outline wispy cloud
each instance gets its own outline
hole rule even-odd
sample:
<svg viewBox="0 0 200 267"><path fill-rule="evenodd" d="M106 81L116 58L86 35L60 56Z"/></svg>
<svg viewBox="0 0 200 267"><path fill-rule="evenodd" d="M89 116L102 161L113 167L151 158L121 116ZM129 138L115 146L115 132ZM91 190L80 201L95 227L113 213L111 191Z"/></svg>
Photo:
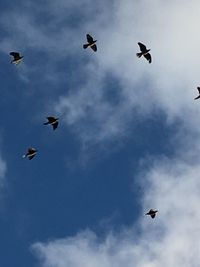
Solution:
<svg viewBox="0 0 200 267"><path fill-rule="evenodd" d="M53 95L49 102L55 106L55 110L66 114L65 119L66 125L70 126L81 140L89 139L93 142L100 142L111 139L117 135L122 136L126 135L127 128L135 120L130 120L132 111L136 109L138 114L147 117L152 116L152 111L165 112L168 124L179 118L188 127L198 129L198 103L192 100L196 95L196 87L199 82L199 64L198 55L200 39L198 35L199 5L198 1L194 0L189 3L185 1L180 5L179 1L170 2L165 4L161 1L154 1L150 4L144 0L139 3L135 1L122 2L117 0L109 3L103 1L97 4L90 0L84 0L82 4L78 4L71 1L60 1L56 3L43 1L38 9L37 3L24 4L22 14L20 9L11 9L1 17L1 24L5 34L0 44L1 51L8 54L9 51L15 49L25 54L24 63L20 69L19 73L23 80L30 83L34 80L38 80L42 83L48 82L48 86L58 86L64 78L68 69L74 81L76 77L82 77L78 83L77 79L66 87L79 87L68 94L68 88L65 93L55 90L57 94ZM120 100L114 104L101 96L109 90L106 77L114 78L117 82L116 91L120 92ZM145 60L136 58L137 46L138 41L144 42L151 50L153 62L150 66ZM87 32L93 34L98 40L98 52L83 51L82 46ZM86 120L95 122L97 126L95 131L84 124ZM85 101L90 103L90 112L85 112L86 106ZM63 62L69 62L68 66Z"/></svg>
<svg viewBox="0 0 200 267"><path fill-rule="evenodd" d="M179 122L180 128L174 134L174 147L175 155L173 159L164 158L153 160L148 167L140 166L145 170L140 172L139 178L144 188L144 194L141 200L142 208L141 214L152 207L159 210L158 216L153 220L142 215L134 225L133 229L127 229L119 234L108 234L103 241L90 231L84 231L73 237L37 243L31 247L39 258L42 266L62 267L67 265L71 267L84 266L134 266L143 267L172 266L195 267L199 265L199 239L200 229L199 224L200 214L198 206L200 193L199 164L198 156L199 152L199 145L195 143L200 131L199 122L199 102L193 100L197 93L196 88L199 82L199 73L200 63L197 56L199 51L200 37L198 36L199 12L200 7L198 1L187 2L171 1L165 4L159 0L150 3L144 0L139 3L131 1L115 1L110 22L106 27L101 27L103 21L108 21L109 13L100 14L95 21L87 20L88 28L94 25L98 38L99 51L95 56L91 54L92 59L90 65L86 64L86 69L99 71L88 71L86 78L87 82L81 86L79 90L60 96L55 104L55 110L64 116L67 125L73 128L82 140L94 140L98 142L110 139L115 135L121 136L126 132L130 122L134 123L130 117L131 111L136 110L137 116L149 118L155 112L163 112L166 116L166 124ZM105 76L111 72L118 82L119 98L114 104L103 96L107 89ZM154 62L150 66L146 61L137 59L135 55L138 49L137 45L138 41L144 42L151 50Z"/></svg>
<svg viewBox="0 0 200 267"><path fill-rule="evenodd" d="M69 112L65 122L70 125L72 121L75 128L81 126L81 118L85 118L89 119L99 112L96 112L97 108L101 114L101 120L96 116L99 127L98 133L94 133L88 134L88 129L86 126L78 132L80 137L86 135L91 138L102 141L112 137L116 134L123 135L130 123L134 123L130 119L131 110L136 110L140 115L147 117L151 116L154 111L165 113L167 118L166 123L175 122L177 119L183 123L183 126L195 131L199 131L198 116L196 115L199 111L198 103L193 101L194 98L197 93L196 87L199 82L199 70L200 64L197 56L200 39L198 36L198 12L199 6L198 1L192 1L192 4L184 2L181 6L177 1L163 5L162 1L155 1L150 5L146 0L139 3L131 1L124 3L120 1L116 1L111 14L105 13L98 15L95 22L88 19L88 28L94 27L97 33L99 50L95 57L92 53L88 56L92 57L90 68L97 69L98 74L93 71L87 73L86 78L94 84L96 81L95 92L91 92L91 88L90 83L86 83L83 89L73 94L62 96L56 104L56 110L60 109L65 113ZM94 98L98 98L102 91L107 89L105 76L110 73L118 80L118 90L120 90L121 101L113 106L108 102L108 109L105 109L105 100L96 102ZM137 41L144 42L151 50L154 62L150 66L145 60L136 58L135 54L138 50ZM85 103L80 96L84 94L92 100L90 106L90 113L85 114ZM110 15L110 22L106 27L102 27L102 21L108 21ZM115 115L110 117L110 111L112 108ZM123 116L123 123L120 122Z"/></svg>
<svg viewBox="0 0 200 267"><path fill-rule="evenodd" d="M33 251L40 260L41 266L48 267L62 267L67 265L71 267L86 266L92 266L96 267L101 266L131 266L133 265L142 267L153 266L173 266L196 267L199 263L199 247L200 243L198 237L200 233L199 221L200 219L200 214L198 206L200 191L199 166L195 164L191 166L185 162L176 160L163 159L155 161L152 167L147 171L144 179L148 185L148 190L146 187L143 201L143 205L140 218L136 224L130 229L125 229L120 233L109 233L104 240L100 239L92 232L87 230L80 233L73 237L49 241L45 243L37 242L32 247ZM152 207L159 209L157 217L153 220L143 215L145 211Z"/></svg>

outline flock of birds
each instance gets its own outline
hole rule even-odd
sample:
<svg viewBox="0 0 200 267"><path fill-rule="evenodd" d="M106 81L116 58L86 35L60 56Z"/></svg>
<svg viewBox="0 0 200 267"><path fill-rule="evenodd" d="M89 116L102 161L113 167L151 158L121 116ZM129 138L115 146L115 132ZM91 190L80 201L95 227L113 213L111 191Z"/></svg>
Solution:
<svg viewBox="0 0 200 267"><path fill-rule="evenodd" d="M150 49L147 49L145 45L139 42L138 43L140 50L140 52L136 53L136 56L139 58L143 57L142 56L150 63L152 62L152 58L150 53ZM85 49L90 48L95 52L97 51L97 46L96 44L97 40L94 40L92 36L89 34L86 35L87 43L83 44L83 48ZM54 131L55 130L56 130L58 126L59 122L59 118L52 116L48 116L46 122L44 122L44 125L51 125ZM12 63L16 65L17 65L22 62L23 56L18 52L10 52L10 54L13 58L11 62ZM38 151L37 149L33 148L28 148L27 153L23 155L23 158L26 158L30 160L34 158ZM157 210L151 209L144 215L147 215L151 216L152 219L155 218L156 214L159 211ZM197 87L199 94L198 96L194 98L195 100L200 98L200 87Z"/></svg>

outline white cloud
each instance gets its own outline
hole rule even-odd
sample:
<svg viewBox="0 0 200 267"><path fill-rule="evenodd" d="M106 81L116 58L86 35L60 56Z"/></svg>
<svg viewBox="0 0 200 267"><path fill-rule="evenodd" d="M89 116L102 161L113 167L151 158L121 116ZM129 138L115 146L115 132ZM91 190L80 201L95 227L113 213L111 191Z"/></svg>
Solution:
<svg viewBox="0 0 200 267"><path fill-rule="evenodd" d="M155 160L147 169L145 164L140 168L145 170L138 176L144 187L144 195L141 200L142 206L142 214L151 207L158 209L159 213L155 220L142 215L131 229L127 229L119 234L108 234L104 241L100 240L91 231L84 231L71 238L53 240L45 243L39 242L33 245L33 250L39 258L42 266L47 267L62 267L66 265L70 267L98 266L111 267L109 266L166 267L170 266L199 267L200 255L199 251L200 243L199 239L200 229L199 225L200 217L199 203L200 199L200 177L198 136L200 131L199 122L199 102L193 100L197 93L195 88L199 83L199 76L200 62L198 57L200 40L198 33L199 15L199 1L169 1L165 3L160 0L148 2L144 0L139 2L128 1L115 1L114 9L110 11L111 15L110 23L102 28L102 21L108 21L108 13L99 15L96 21L88 21L88 29L93 25L97 32L99 49L97 54L88 54L94 60L85 66L89 70L98 70L89 72L85 79L90 81L79 90L60 97L56 105L56 110L65 116L66 122L70 127L77 129L76 133L85 141L86 139L100 141L107 139L116 135L122 135L127 129L131 111L136 110L138 115L148 117L153 115L152 111L161 110L167 115L167 123L181 121L180 128L173 139L175 156L172 160L166 158ZM121 85L120 100L115 106L103 98L105 87L105 74L111 72ZM135 55L138 49L137 41L143 42L152 49L153 62L150 66L146 61L137 59ZM86 123L92 121L95 128ZM98 74L97 79L94 74Z"/></svg>
<svg viewBox="0 0 200 267"><path fill-rule="evenodd" d="M92 132L86 127L78 132L81 138L85 135L98 141L112 138L116 135L122 135L126 132L128 125L132 122L130 114L135 110L141 115L147 117L152 116L152 111L157 110L164 112L167 116L167 123L175 122L177 119L183 123L183 127L199 132L198 114L199 110L198 102L193 100L197 93L196 87L199 83L199 73L200 63L198 57L200 38L198 35L199 5L198 1L192 1L192 4L185 1L180 5L180 1L175 1L165 4L161 1L153 1L150 5L148 1L140 1L140 3L132 1L115 1L114 8L108 13L100 13L95 20L87 21L88 27L96 30L96 37L98 40L98 54L89 53L86 55L94 60L90 62L89 71L92 68L98 71L87 72L86 79L97 85L92 89L90 83L86 84L80 92L64 96L56 104L56 109L68 114L66 117L66 124L76 127L80 126L83 117L86 118L95 117L99 127L98 134ZM110 72L118 81L120 85L121 101L114 106L107 102L108 108L105 110L105 100L101 101L96 101L106 88L105 75ZM150 65L143 59L139 60L135 55L138 50L137 41L144 42L151 50L154 62ZM85 113L85 102L79 95L87 95L87 102L90 101L90 113ZM109 116L111 108L115 116ZM110 21L106 26L103 24L108 22L110 16ZM101 119L99 120L99 114L101 114ZM66 107L70 104L70 109ZM87 64L83 67L87 68Z"/></svg>
<svg viewBox="0 0 200 267"><path fill-rule="evenodd" d="M81 138L84 143L93 142L99 142L110 138L110 136L115 137L126 133L120 130L124 127L124 117L126 117L126 121L132 117L131 112L129 115L130 107L125 106L123 96L119 93L117 108L115 103L111 103L105 96L106 92L104 87L102 85L102 77L98 74L98 70L92 70L91 65L86 67L91 76L95 77L94 79L92 78L81 88L77 91L70 90L67 96L63 96L59 98L58 104L56 104L55 111L61 118L65 120L68 124Z"/></svg>
<svg viewBox="0 0 200 267"><path fill-rule="evenodd" d="M97 266L132 266L145 267L172 266L195 267L199 265L199 255L200 213L198 205L200 198L200 170L198 157L199 145L195 143L200 130L198 114L199 110L199 103L192 101L197 92L195 88L199 82L199 71L200 65L198 54L200 39L198 35L199 9L198 1L185 2L175 1L163 4L163 1L144 1L137 2L129 1L116 1L111 17L111 23L104 27L100 27L104 17L107 22L107 13L99 16L95 22L88 21L89 28L93 24L96 29L99 49L95 59L86 66L87 70L98 69L97 73L88 71L87 79L90 81L77 92L60 97L55 109L65 116L67 124L78 129L77 133L83 138L94 139L101 141L116 135L121 135L126 131L131 112L136 109L140 116L150 117L154 109L161 109L168 117L167 124L177 120L181 121L180 128L174 140L178 145L174 148L177 156L171 160L166 158L154 161L150 168L146 168L139 177L144 187L144 196L141 200L142 206L142 214L151 207L158 209L159 213L155 220L142 215L131 229L127 229L119 234L108 234L104 241L99 240L93 232L84 231L73 237L68 237L43 243L39 242L33 245L33 250L39 258L42 266L49 267L62 267L66 265L72 267ZM105 87L105 74L111 72L121 85L120 100L115 106L103 98ZM137 59L135 55L138 49L137 41L145 42L152 50L153 62L150 66L146 61ZM80 126L82 121L85 126L85 119L96 121L95 130L91 129L86 125L85 129ZM96 79L95 74L99 74ZM91 54L92 59L95 55Z"/></svg>
<svg viewBox="0 0 200 267"><path fill-rule="evenodd" d="M103 53L97 53L101 64L115 72L118 77L123 81L126 92L132 99L142 100L139 96L138 91L143 91L142 96L147 92L149 98L141 102L142 106L148 104L148 101L161 108L166 112L168 116L182 116L182 111L186 109L188 113L195 111L193 97L196 93L195 88L199 81L199 74L198 70L200 64L197 56L200 39L198 36L198 15L199 5L198 1L192 1L192 4L185 1L180 5L179 1L171 2L163 5L163 1L153 1L150 5L148 1L140 1L140 4L132 1L126 1L126 4L119 1L118 11L115 18L116 24L112 24L102 32L103 40L109 35L109 46L106 42L102 42L102 47ZM152 65L148 65L146 61L139 60L135 57L135 53L138 49L137 42L139 41L144 42L151 50L153 61ZM149 85L147 89L145 83Z"/></svg>
<svg viewBox="0 0 200 267"><path fill-rule="evenodd" d="M125 229L120 233L108 234L104 240L98 239L95 234L88 230L78 234L76 236L63 239L53 240L46 243L37 243L32 246L34 252L41 262L41 266L48 267L62 267L66 265L70 267L89 266L97 267L102 266L106 267L115 266L121 267L126 266L150 267L151 266L157 267L161 266L165 267L172 266L195 267L199 265L200 256L199 251L200 242L198 237L200 233L199 221L200 219L199 200L200 192L200 166L193 164L187 164L187 162L175 160L163 159L155 162L143 178L146 184L142 210L143 215L147 209L153 207L159 210L157 217L153 220L146 216L141 215L137 223L130 229Z"/></svg>
<svg viewBox="0 0 200 267"><path fill-rule="evenodd" d="M174 122L177 118L183 122L186 127L199 131L197 114L199 110L198 101L194 102L193 98L197 95L196 87L199 83L199 71L200 64L198 58L200 38L198 34L199 4L197 0L188 1L169 1L165 4L162 0L146 1L120 1L116 0L109 3L102 1L98 4L90 0L84 0L81 4L71 1L60 1L41 2L39 9L37 4L31 3L25 5L23 14L17 9L12 9L1 17L1 23L6 32L5 38L1 39L0 50L6 53L16 48L25 53L24 64L21 68L19 73L24 80L28 76L31 81L31 72L38 73L39 80L52 79L59 83L60 77L64 78L65 69L57 71L57 64L65 59L67 61L69 57L81 59L82 70L80 66L73 71L73 75L84 76L86 81L79 90L71 88L71 93L59 95L57 100L53 99L47 103L52 111L52 101L56 110L65 115L65 123L72 128L83 141L99 142L111 139L116 136L125 136L130 123L134 123L132 112L137 110L137 114L147 117L151 116L153 110L163 111L167 116L167 123ZM119 84L120 94L120 101L114 105L103 98L103 94L108 90L106 83L106 76L114 77ZM153 62L150 66L145 60L137 58L135 54L138 50L137 41L144 42L151 50ZM83 51L82 46L87 32L93 34L98 40L98 52ZM43 63L38 65L31 64L29 57L29 50L35 53L36 58L39 53L39 59L44 58ZM87 119L95 121L97 126L97 131L83 125ZM90 112L86 112L85 96L90 108ZM48 23L41 22L47 15Z"/></svg>

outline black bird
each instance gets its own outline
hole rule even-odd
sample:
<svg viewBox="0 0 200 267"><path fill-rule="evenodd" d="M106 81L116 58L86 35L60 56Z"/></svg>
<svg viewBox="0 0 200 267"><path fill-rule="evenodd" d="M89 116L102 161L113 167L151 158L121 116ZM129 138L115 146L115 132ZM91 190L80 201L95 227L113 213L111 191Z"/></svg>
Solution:
<svg viewBox="0 0 200 267"><path fill-rule="evenodd" d="M17 52L10 52L10 55L13 56L13 61L12 59L11 63L18 65L17 64L21 63L23 56L19 55L21 54Z"/></svg>
<svg viewBox="0 0 200 267"><path fill-rule="evenodd" d="M89 47L94 51L96 52L97 51L97 47L95 43L98 41L96 40L94 40L93 37L88 34L86 35L87 41L89 43L84 44L83 47L85 49Z"/></svg>
<svg viewBox="0 0 200 267"><path fill-rule="evenodd" d="M53 130L55 130L58 126L58 118L56 118L52 116L51 117L47 117L48 122L45 122L44 125L52 124L51 125L53 126Z"/></svg>
<svg viewBox="0 0 200 267"><path fill-rule="evenodd" d="M151 56L149 52L151 49L147 49L145 45L139 42L138 43L138 44L140 48L141 52L140 53L136 53L137 57L141 58L139 57L144 56L150 64L152 61L152 60Z"/></svg>
<svg viewBox="0 0 200 267"><path fill-rule="evenodd" d="M155 218L156 214L158 211L159 210L155 210L151 209L144 215L149 215L152 217L150 218Z"/></svg>
<svg viewBox="0 0 200 267"><path fill-rule="evenodd" d="M37 149L33 148L28 148L28 152L24 155L23 154L23 158L27 158L26 157L30 160L37 154Z"/></svg>
<svg viewBox="0 0 200 267"><path fill-rule="evenodd" d="M200 98L200 87L197 87L197 89L199 93L199 95L195 98L193 99L195 100Z"/></svg>

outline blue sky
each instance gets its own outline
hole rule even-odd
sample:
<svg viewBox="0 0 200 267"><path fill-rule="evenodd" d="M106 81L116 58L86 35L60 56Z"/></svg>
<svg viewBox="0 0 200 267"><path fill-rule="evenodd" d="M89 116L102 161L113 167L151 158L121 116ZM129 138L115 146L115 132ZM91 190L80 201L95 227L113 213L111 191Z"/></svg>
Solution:
<svg viewBox="0 0 200 267"><path fill-rule="evenodd" d="M199 146L197 142L200 130L198 118L199 103L193 100L197 93L196 87L199 82L199 64L198 54L200 39L198 35L199 12L200 6L198 1L184 1L180 8L179 1L164 2L158 0L147 6L148 1L100 1L83 0L79 3L71 0L45 1L26 1L22 0L11 4L1 3L1 36L0 40L1 66L1 89L0 110L1 114L0 145L0 260L1 266L68 267L130 266L133 261L138 267L169 266L197 267L199 263L198 254L199 241L195 238L200 233L199 224L200 214L198 210L200 188L199 179ZM138 41L143 42L151 49L153 60L152 64L136 57ZM86 33L90 33L97 40L98 52L82 48ZM61 119L58 129L53 132L50 126L43 126L46 116L56 115ZM24 56L23 62L17 66L10 64L9 51L20 51ZM21 159L27 148L32 146L38 149L38 153L32 161ZM151 208L155 208L160 211L154 221L143 214Z"/></svg>

